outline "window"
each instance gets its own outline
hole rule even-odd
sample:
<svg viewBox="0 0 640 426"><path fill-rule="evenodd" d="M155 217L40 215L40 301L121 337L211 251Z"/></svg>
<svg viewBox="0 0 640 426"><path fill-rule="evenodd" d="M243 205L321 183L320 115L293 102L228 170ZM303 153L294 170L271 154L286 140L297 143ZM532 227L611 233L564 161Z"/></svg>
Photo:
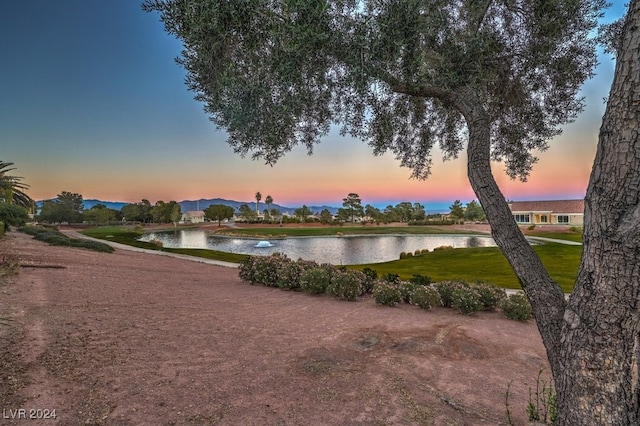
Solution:
<svg viewBox="0 0 640 426"><path fill-rule="evenodd" d="M548 221L548 216L546 215L541 215L540 218L540 222L543 223L547 223Z"/></svg>
<svg viewBox="0 0 640 426"><path fill-rule="evenodd" d="M569 216L567 215L558 215L557 218L557 222L560 224L568 224L569 222Z"/></svg>
<svg viewBox="0 0 640 426"><path fill-rule="evenodd" d="M530 215L526 214L517 214L512 216L514 217L514 218L517 223L530 223Z"/></svg>

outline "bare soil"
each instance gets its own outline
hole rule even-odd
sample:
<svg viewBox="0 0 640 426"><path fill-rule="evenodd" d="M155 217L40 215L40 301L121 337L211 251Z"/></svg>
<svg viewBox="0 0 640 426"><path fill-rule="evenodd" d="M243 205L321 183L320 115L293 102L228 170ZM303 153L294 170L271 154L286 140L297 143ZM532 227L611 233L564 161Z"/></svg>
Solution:
<svg viewBox="0 0 640 426"><path fill-rule="evenodd" d="M546 355L534 322L509 321L496 312L467 316L442 308L426 311L407 305L392 308L375 304L369 297L352 302L250 285L238 279L237 269L118 249L112 255L72 248L52 247L13 231L0 241L0 252L18 256L23 264L19 273L0 284L0 318L10 318L9 326L0 325L0 424L63 425L507 425L505 394L509 388L509 408L514 425L527 424L525 408L539 369L547 367ZM22 409L28 415L43 416L47 410L55 410L56 419L15 419Z"/></svg>

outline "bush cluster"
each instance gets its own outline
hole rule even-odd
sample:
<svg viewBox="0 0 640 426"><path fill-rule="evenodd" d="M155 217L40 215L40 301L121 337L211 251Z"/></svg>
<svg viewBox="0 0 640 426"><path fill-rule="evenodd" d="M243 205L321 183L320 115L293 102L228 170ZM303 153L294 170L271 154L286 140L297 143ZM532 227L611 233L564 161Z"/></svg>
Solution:
<svg viewBox="0 0 640 426"><path fill-rule="evenodd" d="M277 253L270 256L254 256L247 259L240 265L239 272L240 278L252 284L275 287L288 290L300 291L312 294L327 294L339 298L353 301L359 296L371 291L373 278L370 272L350 271L327 264L319 264L315 262L300 259L296 261Z"/></svg>
<svg viewBox="0 0 640 426"><path fill-rule="evenodd" d="M37 240L42 241L51 245L83 248L95 251L109 253L113 252L114 248L109 245L99 242L90 240L71 238L60 232L54 229L34 226L24 226L19 228L20 231L33 236Z"/></svg>
<svg viewBox="0 0 640 426"><path fill-rule="evenodd" d="M443 281L432 284L430 276L414 275L409 281L403 280L396 274L389 274L379 277L376 271L368 267L362 271L348 270L342 267L302 260L294 261L284 255L276 253L270 256L256 256L247 258L240 266L239 271L240 278L249 283L318 295L325 294L341 299L352 301L367 293L371 293L376 304L392 306L402 303L412 304L426 310L436 307L447 307L454 308L467 315L482 310L489 311L500 307L505 315L511 319L526 320L531 318L531 309L526 298L522 295L513 295L507 298L504 290L493 285L481 282L469 283L462 281Z"/></svg>
<svg viewBox="0 0 640 426"><path fill-rule="evenodd" d="M521 293L515 293L517 294L512 294L505 298L501 302L501 308L504 315L510 319L522 321L526 321L532 318L533 316L531 305L525 295Z"/></svg>

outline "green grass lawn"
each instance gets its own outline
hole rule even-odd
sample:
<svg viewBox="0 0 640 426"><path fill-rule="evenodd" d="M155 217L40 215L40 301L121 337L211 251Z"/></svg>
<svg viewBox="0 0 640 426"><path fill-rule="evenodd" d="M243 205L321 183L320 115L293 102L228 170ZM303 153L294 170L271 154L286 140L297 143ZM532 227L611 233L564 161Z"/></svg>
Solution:
<svg viewBox="0 0 640 426"><path fill-rule="evenodd" d="M471 282L479 280L507 288L520 289L519 282L507 261L497 247L489 248L467 248L444 250L439 250L395 261L364 265L352 265L347 268L360 270L366 267L376 270L379 276L391 273L400 275L402 279L409 279L415 274L427 275L434 281L459 279ZM534 246L534 249L553 278L566 293L571 291L576 278L582 250L581 246L570 246L561 244L549 243Z"/></svg>
<svg viewBox="0 0 640 426"><path fill-rule="evenodd" d="M350 269L361 269L368 267L377 271L379 275L390 274L397 274L404 279L409 279L415 274L428 275L434 281L457 279L468 281L483 281L507 288L520 288L518 280L504 257L498 248L466 248L435 251L403 259L382 263L349 266ZM248 256L204 249L181 249L159 248L151 243L136 241L144 232L131 227L98 227L83 231L84 235L147 249L158 250L231 262L240 262ZM550 273L566 293L571 291L576 277L582 251L582 247L551 243L544 243L533 247ZM362 234L364 229L376 234L414 233L420 234L439 233L455 233L440 228L418 227L366 227L281 228L260 228L238 229L243 235L278 235L286 231L288 236L314 236L356 233ZM540 233L540 236L555 238L574 234L558 234Z"/></svg>

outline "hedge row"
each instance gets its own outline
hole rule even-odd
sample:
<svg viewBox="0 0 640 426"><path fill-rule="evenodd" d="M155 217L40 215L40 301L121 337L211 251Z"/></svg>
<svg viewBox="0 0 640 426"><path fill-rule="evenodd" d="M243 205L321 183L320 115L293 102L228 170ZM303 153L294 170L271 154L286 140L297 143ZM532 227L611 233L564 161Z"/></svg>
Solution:
<svg viewBox="0 0 640 426"><path fill-rule="evenodd" d="M277 253L270 256L254 256L247 259L240 265L239 272L240 278L254 285L260 285L315 294L326 294L342 299L353 301L367 293L371 293L375 303L391 306L401 303L409 303L426 310L438 306L455 308L465 315L482 310L494 310L499 307L507 318L526 321L532 317L531 307L526 298L521 293L508 296L504 290L493 285L481 282L472 284L461 281L445 281L431 284L429 277L416 275L409 281L400 280L399 275L391 274L379 278L374 270L367 268L362 271L347 270L342 267L302 260L294 261L284 255Z"/></svg>
<svg viewBox="0 0 640 426"><path fill-rule="evenodd" d="M90 240L70 238L64 234L54 229L32 226L24 226L19 228L20 231L34 236L36 240L42 241L51 245L83 248L95 251L110 253L114 251L114 248L104 243Z"/></svg>

